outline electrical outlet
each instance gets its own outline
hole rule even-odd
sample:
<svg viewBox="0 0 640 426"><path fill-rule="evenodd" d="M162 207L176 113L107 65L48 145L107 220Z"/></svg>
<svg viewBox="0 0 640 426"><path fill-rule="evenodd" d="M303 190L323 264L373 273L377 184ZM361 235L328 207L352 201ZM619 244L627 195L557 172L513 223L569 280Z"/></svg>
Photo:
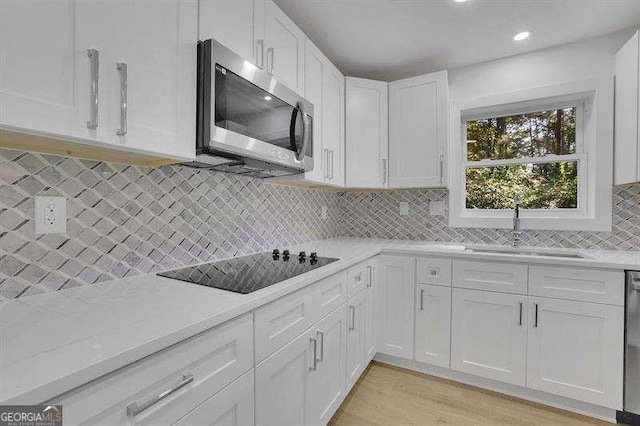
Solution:
<svg viewBox="0 0 640 426"><path fill-rule="evenodd" d="M408 216L409 214L409 203L407 202L400 202L399 204L399 208L400 216Z"/></svg>
<svg viewBox="0 0 640 426"><path fill-rule="evenodd" d="M66 233L66 197L39 197L35 197L35 234L60 233Z"/></svg>
<svg viewBox="0 0 640 426"><path fill-rule="evenodd" d="M328 215L328 210L326 205L322 205L321 208L321 218L323 219L327 219Z"/></svg>

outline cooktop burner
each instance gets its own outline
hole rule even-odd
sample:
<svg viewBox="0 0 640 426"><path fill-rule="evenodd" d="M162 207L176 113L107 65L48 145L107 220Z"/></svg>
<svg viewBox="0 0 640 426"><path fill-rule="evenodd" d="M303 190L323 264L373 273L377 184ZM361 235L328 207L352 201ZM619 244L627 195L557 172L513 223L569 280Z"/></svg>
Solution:
<svg viewBox="0 0 640 426"><path fill-rule="evenodd" d="M315 252L307 255L304 251L292 256L288 250L281 251L275 250L271 253L262 253L243 257L235 258L160 273L157 275L192 283L235 292L245 294L264 288L339 260L335 258L318 257Z"/></svg>

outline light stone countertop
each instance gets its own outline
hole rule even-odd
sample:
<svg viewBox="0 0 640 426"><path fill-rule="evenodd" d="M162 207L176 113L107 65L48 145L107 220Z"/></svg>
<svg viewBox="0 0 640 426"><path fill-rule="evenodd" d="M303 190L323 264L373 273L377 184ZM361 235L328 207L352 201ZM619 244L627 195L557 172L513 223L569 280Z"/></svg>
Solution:
<svg viewBox="0 0 640 426"><path fill-rule="evenodd" d="M393 253L526 262L532 264L558 265L612 269L640 270L640 252L579 250L587 259L573 259L505 254L466 252L462 244L374 239L339 239L311 242L290 248L293 254L300 250L315 251L321 256L339 257L339 261L258 291L244 295L156 276L152 274L82 286L56 292L31 296L0 303L0 404L31 404L40 403L245 313L380 253Z"/></svg>

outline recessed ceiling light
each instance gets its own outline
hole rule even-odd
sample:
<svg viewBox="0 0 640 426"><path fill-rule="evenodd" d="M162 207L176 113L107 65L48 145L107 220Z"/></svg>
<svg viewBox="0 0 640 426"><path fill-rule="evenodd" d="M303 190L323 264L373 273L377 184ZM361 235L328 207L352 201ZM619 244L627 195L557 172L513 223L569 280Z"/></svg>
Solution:
<svg viewBox="0 0 640 426"><path fill-rule="evenodd" d="M458 3L463 3L467 1L468 0L453 0Z"/></svg>
<svg viewBox="0 0 640 426"><path fill-rule="evenodd" d="M517 34L513 37L514 41L522 41L526 39L530 36L530 32L528 31L524 31Z"/></svg>
<svg viewBox="0 0 640 426"><path fill-rule="evenodd" d="M272 97L270 96L264 96L264 100L268 101L272 100Z"/></svg>

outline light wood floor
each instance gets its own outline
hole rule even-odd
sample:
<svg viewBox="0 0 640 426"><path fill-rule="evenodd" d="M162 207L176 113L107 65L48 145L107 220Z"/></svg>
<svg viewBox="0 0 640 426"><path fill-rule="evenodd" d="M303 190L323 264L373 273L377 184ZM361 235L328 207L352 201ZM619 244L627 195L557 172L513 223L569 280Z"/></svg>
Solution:
<svg viewBox="0 0 640 426"><path fill-rule="evenodd" d="M569 425L610 425L601 421L474 387L418 373L373 361L345 400L331 421L330 426L365 425Z"/></svg>

